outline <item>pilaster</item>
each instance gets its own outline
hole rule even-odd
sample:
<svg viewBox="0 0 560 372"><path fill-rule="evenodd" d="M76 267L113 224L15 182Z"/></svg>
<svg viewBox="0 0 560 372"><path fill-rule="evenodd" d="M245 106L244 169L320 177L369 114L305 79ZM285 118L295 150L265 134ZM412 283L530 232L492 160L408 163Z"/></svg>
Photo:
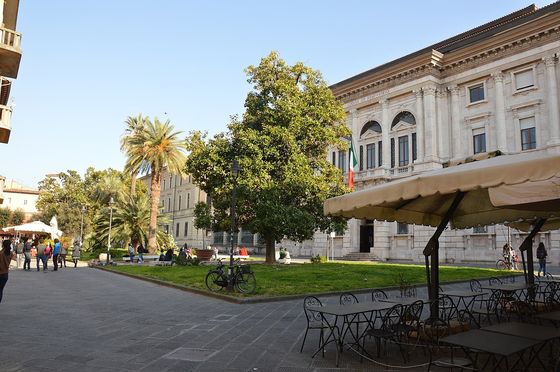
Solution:
<svg viewBox="0 0 560 372"><path fill-rule="evenodd" d="M495 100L496 110L495 114L496 122L496 139L497 149L503 153L507 153L507 138L505 118L505 104L504 100L503 79L503 75L500 71L492 74L494 80L495 86Z"/></svg>
<svg viewBox="0 0 560 372"><path fill-rule="evenodd" d="M560 145L560 121L558 97L558 93L556 69L556 59L554 55L550 55L543 58L545 64L546 76L546 87L548 99L546 101L548 107L549 137L548 145Z"/></svg>
<svg viewBox="0 0 560 372"><path fill-rule="evenodd" d="M424 161L424 128L423 105L423 94L421 88L413 92L416 98L416 112L417 116L416 119L416 127L417 149L417 158L416 162L420 163Z"/></svg>
<svg viewBox="0 0 560 372"><path fill-rule="evenodd" d="M382 108L382 142L382 165L384 169L390 169L390 143L389 134L391 127L389 112L389 103L388 98L380 101Z"/></svg>
<svg viewBox="0 0 560 372"><path fill-rule="evenodd" d="M437 137L436 99L435 101L436 87L429 86L422 89L424 96L424 120L425 158L425 162L438 162L437 151L438 142Z"/></svg>
<svg viewBox="0 0 560 372"><path fill-rule="evenodd" d="M436 106L437 112L437 129L438 137L438 156L440 159L447 160L450 158L449 146L450 138L450 132L448 122L447 97L447 89L438 89L436 92L436 98L437 102Z"/></svg>
<svg viewBox="0 0 560 372"><path fill-rule="evenodd" d="M450 152L451 157L455 159L464 157L461 138L462 136L460 125L460 119L459 96L459 89L458 85L448 86L448 89L451 94L451 134L452 148Z"/></svg>

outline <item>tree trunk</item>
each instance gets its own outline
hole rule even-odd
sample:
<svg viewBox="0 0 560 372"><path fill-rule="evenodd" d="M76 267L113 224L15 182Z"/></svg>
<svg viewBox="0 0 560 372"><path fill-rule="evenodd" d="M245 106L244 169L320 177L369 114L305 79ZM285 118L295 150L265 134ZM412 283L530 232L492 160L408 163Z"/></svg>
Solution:
<svg viewBox="0 0 560 372"><path fill-rule="evenodd" d="M161 188L161 171L152 168L151 181L151 197L150 220L148 236L148 248L149 252L153 254L157 252L157 242L156 238L157 226L157 219L159 212L159 203Z"/></svg>
<svg viewBox="0 0 560 372"><path fill-rule="evenodd" d="M130 191L131 197L133 197L134 199L136 192L136 188L137 174L133 174L131 177L131 184Z"/></svg>
<svg viewBox="0 0 560 372"><path fill-rule="evenodd" d="M269 238L265 238L266 246L266 263L267 263L271 264L276 262L275 255L275 243L274 239Z"/></svg>

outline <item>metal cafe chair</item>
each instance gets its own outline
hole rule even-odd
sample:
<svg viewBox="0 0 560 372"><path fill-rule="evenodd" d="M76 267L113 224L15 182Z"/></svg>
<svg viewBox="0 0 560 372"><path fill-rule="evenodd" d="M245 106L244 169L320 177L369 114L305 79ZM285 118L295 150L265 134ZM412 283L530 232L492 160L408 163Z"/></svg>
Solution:
<svg viewBox="0 0 560 372"><path fill-rule="evenodd" d="M321 301L316 297L312 296L308 296L304 298L304 312L306 317L307 323L305 333L300 350L300 354L302 352L306 339L309 330L320 330L319 345L322 345L324 341L324 332L330 328L324 323L321 315L316 309L317 307L321 307L322 305ZM323 357L325 351L323 347Z"/></svg>
<svg viewBox="0 0 560 372"><path fill-rule="evenodd" d="M373 289L371 293L372 301L377 301L385 299L388 299L388 297L386 293L383 290L379 289Z"/></svg>

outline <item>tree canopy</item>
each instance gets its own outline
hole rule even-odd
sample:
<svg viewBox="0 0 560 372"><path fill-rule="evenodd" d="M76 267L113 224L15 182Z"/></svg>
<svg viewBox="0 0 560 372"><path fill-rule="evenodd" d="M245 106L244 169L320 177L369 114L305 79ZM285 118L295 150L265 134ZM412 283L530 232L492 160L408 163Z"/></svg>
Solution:
<svg viewBox="0 0 560 372"><path fill-rule="evenodd" d="M234 184L237 191L237 214L236 225L260 235L266 242L268 262L274 262L274 242L286 238L301 241L311 238L316 230L342 230L343 220L323 216L323 201L327 198L342 194L348 190L344 184L341 172L327 160L327 151L332 146L345 147L342 138L351 134L345 123L345 113L340 103L336 100L319 72L299 63L290 66L273 51L256 66L249 66L246 70L248 81L254 87L245 100L246 110L242 118L232 117L227 133L220 133L211 138L200 132L192 132L188 142L189 156L185 167L200 187L212 197L213 205L214 230L226 230L230 229L229 210ZM232 171L232 163L235 158L242 170L236 177Z"/></svg>

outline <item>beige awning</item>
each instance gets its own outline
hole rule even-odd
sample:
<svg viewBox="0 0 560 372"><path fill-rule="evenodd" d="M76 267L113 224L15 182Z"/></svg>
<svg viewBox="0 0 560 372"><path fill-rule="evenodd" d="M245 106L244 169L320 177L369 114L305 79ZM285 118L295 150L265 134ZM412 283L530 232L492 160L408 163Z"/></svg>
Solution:
<svg viewBox="0 0 560 372"><path fill-rule="evenodd" d="M397 180L359 191L326 200L324 206L324 214L365 219L373 219L432 226L437 226L448 210L457 191L465 192L464 198L450 220L452 228L464 228L508 222L532 221L538 218L550 218L551 222L560 217L560 154L548 154L544 152L533 152L514 155L500 156L486 160L473 162L429 172ZM550 224L542 229L553 228Z"/></svg>

